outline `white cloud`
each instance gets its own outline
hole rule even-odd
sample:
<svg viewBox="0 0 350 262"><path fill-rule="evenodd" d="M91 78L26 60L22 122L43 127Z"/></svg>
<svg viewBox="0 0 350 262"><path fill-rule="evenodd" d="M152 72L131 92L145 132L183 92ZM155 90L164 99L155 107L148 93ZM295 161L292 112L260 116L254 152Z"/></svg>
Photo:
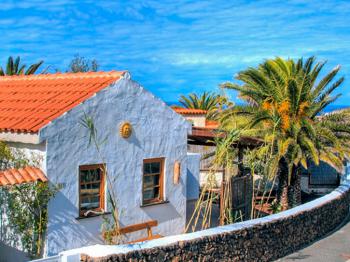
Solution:
<svg viewBox="0 0 350 262"><path fill-rule="evenodd" d="M331 65L339 63L344 65L343 70L350 73L350 35L347 22L350 15L350 2L325 0L321 1L314 0L306 1L299 0L285 1L274 0L254 1L212 1L168 0L102 1L84 0L79 1L63 0L50 1L37 0L9 1L5 0L0 4L0 29L4 37L0 38L0 58L6 59L8 55L22 54L27 61L36 61L43 58L46 62L64 70L73 55L79 53L89 58L96 58L104 70L117 69L127 69L141 82L168 99L176 92L186 93L195 88L199 90L207 90L215 87L223 81L231 80L233 74L249 66L255 66L266 58L277 56L293 57L316 55L329 60Z"/></svg>

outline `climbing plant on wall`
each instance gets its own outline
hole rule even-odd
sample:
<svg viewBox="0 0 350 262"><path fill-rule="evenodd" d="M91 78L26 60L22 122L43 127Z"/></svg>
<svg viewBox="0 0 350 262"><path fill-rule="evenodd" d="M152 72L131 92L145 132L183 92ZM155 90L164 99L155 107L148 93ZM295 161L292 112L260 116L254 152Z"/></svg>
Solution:
<svg viewBox="0 0 350 262"><path fill-rule="evenodd" d="M47 226L47 206L49 201L56 193L57 189L50 187L48 183L39 181L38 182L11 186L2 189L6 202L6 212L8 223L11 228L11 234L16 234L19 238L23 251L27 252L32 257L40 257L42 253L42 249L44 244L44 238Z"/></svg>
<svg viewBox="0 0 350 262"><path fill-rule="evenodd" d="M47 206L50 199L54 196L59 188L52 186L45 182L38 181L34 183L29 183L0 187L0 204L1 208L0 217L0 233L1 241L6 244L20 249L28 253L31 257L36 258L41 256L44 244L44 238L47 226ZM33 157L28 160L24 153L20 151L11 149L4 143L0 141L0 168L3 170L14 167L18 168L28 165L38 165L41 159Z"/></svg>

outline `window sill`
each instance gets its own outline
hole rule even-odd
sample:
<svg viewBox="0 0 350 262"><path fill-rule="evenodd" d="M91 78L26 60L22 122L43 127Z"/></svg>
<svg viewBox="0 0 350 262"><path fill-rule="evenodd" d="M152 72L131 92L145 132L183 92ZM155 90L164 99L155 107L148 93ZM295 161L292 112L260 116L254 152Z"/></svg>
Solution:
<svg viewBox="0 0 350 262"><path fill-rule="evenodd" d="M105 213L97 214L93 214L86 216L81 216L74 218L77 220L87 219L90 218L97 217L105 215L108 215L112 213L110 212L103 212Z"/></svg>
<svg viewBox="0 0 350 262"><path fill-rule="evenodd" d="M142 204L140 207L142 207L140 208L145 207L157 205L169 203L169 201L167 200L162 200L157 202L151 203Z"/></svg>

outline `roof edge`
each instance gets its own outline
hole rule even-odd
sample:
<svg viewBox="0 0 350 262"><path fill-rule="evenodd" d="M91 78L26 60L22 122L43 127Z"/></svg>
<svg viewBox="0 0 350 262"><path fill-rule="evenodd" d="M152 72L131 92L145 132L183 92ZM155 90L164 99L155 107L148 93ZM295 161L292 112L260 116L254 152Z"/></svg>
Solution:
<svg viewBox="0 0 350 262"><path fill-rule="evenodd" d="M177 113L183 115L206 115L208 111L207 110L197 109L188 108L176 107L172 106L174 107L170 107Z"/></svg>
<svg viewBox="0 0 350 262"><path fill-rule="evenodd" d="M123 71L122 76L121 78L129 80L131 79L131 75L129 71Z"/></svg>
<svg viewBox="0 0 350 262"><path fill-rule="evenodd" d="M20 184L25 183L32 183L38 181L47 182L48 180L44 172L39 168L32 166L26 166L26 167L15 169L14 168L5 170L0 172L0 186L11 186Z"/></svg>
<svg viewBox="0 0 350 262"><path fill-rule="evenodd" d="M0 139L1 141L10 142L15 142L33 144L40 144L39 134L37 133L27 133L9 132L0 132Z"/></svg>
<svg viewBox="0 0 350 262"><path fill-rule="evenodd" d="M83 72L79 72L75 73L71 72L60 73L62 72L53 73L41 74L19 75L10 75L2 76L0 79L1 83L3 81L17 81L34 80L38 80L42 79L46 80L59 79L64 79L71 78L69 79L80 78L88 78L109 77L119 77L130 76L129 72L126 70L117 71L115 70L110 70L112 71Z"/></svg>

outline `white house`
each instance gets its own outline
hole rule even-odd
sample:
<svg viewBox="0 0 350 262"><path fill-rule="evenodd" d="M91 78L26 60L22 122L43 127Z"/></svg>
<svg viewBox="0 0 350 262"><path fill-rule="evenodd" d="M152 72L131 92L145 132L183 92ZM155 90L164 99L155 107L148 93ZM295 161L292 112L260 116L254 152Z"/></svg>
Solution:
<svg viewBox="0 0 350 262"><path fill-rule="evenodd" d="M164 236L182 233L185 227L186 217L186 177L189 166L193 169L199 167L198 158L187 154L187 136L191 131L190 123L137 83L131 80L128 72L110 72L72 73L23 76L6 76L0 78L0 139L7 142L10 147L19 148L29 156L39 156L43 159L40 168L50 183L60 185L61 189L49 203L49 218L45 249L45 256L53 255L65 250L93 244L103 243L101 232L102 216L95 214L89 210L107 214L111 211L107 202L106 184L110 182L115 192L120 214L121 227L156 219L158 223L153 232ZM85 116L91 117L96 128L100 144L100 155L93 144L89 146L89 132L81 123ZM3 175L0 180L4 184L13 182L14 177L10 178ZM105 163L110 181L106 181L106 175L101 167ZM128 240L132 240L141 235L134 234ZM200 171L191 169L191 173Z"/></svg>

